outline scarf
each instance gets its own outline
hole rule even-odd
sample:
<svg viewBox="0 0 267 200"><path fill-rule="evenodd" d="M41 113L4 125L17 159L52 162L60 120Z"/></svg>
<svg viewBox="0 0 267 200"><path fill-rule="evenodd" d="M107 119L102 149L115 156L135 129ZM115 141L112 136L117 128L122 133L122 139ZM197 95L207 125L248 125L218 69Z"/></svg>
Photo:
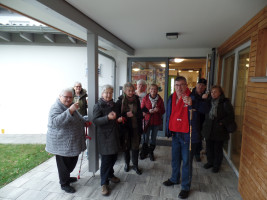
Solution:
<svg viewBox="0 0 267 200"><path fill-rule="evenodd" d="M112 98L110 101L108 101L104 100L101 96L100 100L101 104L105 104L109 106L110 107L114 107L115 104Z"/></svg>
<svg viewBox="0 0 267 200"><path fill-rule="evenodd" d="M185 106L182 97L179 99L177 104L176 105L177 95L175 91L172 96L172 110L171 115L169 121L169 130L175 132L189 133L189 128L188 111L188 106ZM190 91L187 87L186 94L184 95L188 96L190 95Z"/></svg>
<svg viewBox="0 0 267 200"><path fill-rule="evenodd" d="M216 98L218 99L212 99L211 102L211 108L209 114L209 118L213 120L213 119L217 117L217 109L219 101L220 98Z"/></svg>
<svg viewBox="0 0 267 200"><path fill-rule="evenodd" d="M137 99L134 94L133 97L128 97L124 92L123 97L121 109L121 113L125 113L131 111L132 111L133 115L133 117L131 117L131 124L132 128L135 128L139 127L137 125L137 120L136 116L137 112Z"/></svg>
<svg viewBox="0 0 267 200"><path fill-rule="evenodd" d="M154 99L149 93L149 100L150 100L152 105L152 109L154 109L156 106L157 102L159 98L159 97L158 93Z"/></svg>

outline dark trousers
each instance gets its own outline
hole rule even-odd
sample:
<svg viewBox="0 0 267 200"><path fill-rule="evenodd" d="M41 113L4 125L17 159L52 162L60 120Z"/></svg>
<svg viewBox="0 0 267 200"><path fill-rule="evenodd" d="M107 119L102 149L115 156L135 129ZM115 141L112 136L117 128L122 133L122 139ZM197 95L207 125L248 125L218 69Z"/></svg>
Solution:
<svg viewBox="0 0 267 200"><path fill-rule="evenodd" d="M200 141L200 142L195 144L196 146L195 155L194 153L195 156L200 158L200 153L202 149L202 141Z"/></svg>
<svg viewBox="0 0 267 200"><path fill-rule="evenodd" d="M218 168L220 168L223 158L223 147L224 141L218 141L210 140L206 140L206 144L207 158L209 164L213 165L213 167Z"/></svg>
<svg viewBox="0 0 267 200"><path fill-rule="evenodd" d="M132 152L132 160L133 166L139 167L138 166L138 160L139 150L131 150ZM124 153L125 164L129 165L130 161L130 150L126 150Z"/></svg>
<svg viewBox="0 0 267 200"><path fill-rule="evenodd" d="M100 171L101 181L101 186L104 185L108 185L109 183L109 178L115 177L114 176L114 170L113 168L117 159L117 154L114 154L110 155L101 155L101 167Z"/></svg>
<svg viewBox="0 0 267 200"><path fill-rule="evenodd" d="M60 183L62 185L68 185L70 184L69 180L70 178L70 174L74 169L76 165L78 160L78 156L72 157L66 157L58 155L56 155L56 160L58 171Z"/></svg>

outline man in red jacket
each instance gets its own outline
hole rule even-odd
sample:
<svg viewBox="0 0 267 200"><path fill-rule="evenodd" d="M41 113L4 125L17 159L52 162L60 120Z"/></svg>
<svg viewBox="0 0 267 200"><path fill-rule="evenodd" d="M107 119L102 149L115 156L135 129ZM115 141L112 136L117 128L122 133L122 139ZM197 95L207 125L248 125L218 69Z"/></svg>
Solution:
<svg viewBox="0 0 267 200"><path fill-rule="evenodd" d="M188 197L190 189L191 184L192 170L192 162L193 158L192 153L189 155L189 146L191 142L199 142L199 135L195 129L192 133L192 137L191 139L189 124L195 121L189 119L189 109L192 109L192 99L190 96L190 91L188 88L186 79L182 76L178 76L175 80L175 92L169 97L167 105L166 114L166 134L168 137L172 136L172 174L171 178L162 183L166 186L171 186L176 184L180 184L180 177L181 179L181 191L178 197L184 199ZM193 117L194 120L197 119L197 112L194 112ZM192 152L194 151L195 146L192 144ZM182 164L182 174L180 170ZM190 125L194 125L194 123Z"/></svg>

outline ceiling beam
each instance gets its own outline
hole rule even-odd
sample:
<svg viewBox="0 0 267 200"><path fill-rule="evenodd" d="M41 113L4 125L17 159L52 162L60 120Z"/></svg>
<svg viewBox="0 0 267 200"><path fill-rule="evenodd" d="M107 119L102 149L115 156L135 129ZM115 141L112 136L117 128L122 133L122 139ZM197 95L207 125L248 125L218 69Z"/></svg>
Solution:
<svg viewBox="0 0 267 200"><path fill-rule="evenodd" d="M25 32L21 33L23 32L19 33L20 37L26 40L26 41L33 42L33 34L31 33L27 33Z"/></svg>
<svg viewBox="0 0 267 200"><path fill-rule="evenodd" d="M77 43L77 39L74 38L70 36L68 36L68 38L72 43L76 44Z"/></svg>
<svg viewBox="0 0 267 200"><path fill-rule="evenodd" d="M8 42L12 41L11 40L11 34L6 32L0 32L0 38Z"/></svg>
<svg viewBox="0 0 267 200"><path fill-rule="evenodd" d="M68 3L66 1L62 0L36 0L39 2L58 13L62 15L76 23L85 28L90 32L95 34L101 37L102 39L103 40L113 44L116 48L121 50L129 55L134 55L134 49L123 41L98 24L90 18Z"/></svg>
<svg viewBox="0 0 267 200"><path fill-rule="evenodd" d="M55 36L52 34L45 33L44 35L43 35L45 39L52 43L55 43Z"/></svg>

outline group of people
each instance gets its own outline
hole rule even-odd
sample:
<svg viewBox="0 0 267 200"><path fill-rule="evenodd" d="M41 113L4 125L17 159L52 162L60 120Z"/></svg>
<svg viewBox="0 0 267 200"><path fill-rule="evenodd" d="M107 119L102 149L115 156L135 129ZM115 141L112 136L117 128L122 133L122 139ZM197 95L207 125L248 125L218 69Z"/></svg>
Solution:
<svg viewBox="0 0 267 200"><path fill-rule="evenodd" d="M229 139L229 134L226 129L226 126L229 121L234 120L234 113L233 108L228 99L224 97L223 89L219 86L212 86L210 95L206 93L207 80L201 78L192 92L188 88L186 78L182 76L178 76L175 80L175 91L170 96L167 102L166 111L166 128L165 132L167 137L172 137L172 173L170 178L162 183L163 185L170 186L181 183L181 190L179 194L179 198L183 199L188 197L190 189L192 176L192 163L194 155L197 161L201 161L200 156L200 152L202 148L202 137L206 139L207 162L203 167L207 169L213 167L212 171L215 173L219 171L223 157L223 145L224 141ZM99 152L101 156L101 165L100 170L102 195L106 196L110 193L109 186L109 182L119 183L120 179L114 175L114 166L119 152L123 151L125 164L124 171L127 172L132 169L140 176L142 172L138 165L138 158L145 159L148 155L151 161L155 160L154 152L156 145L156 139L159 128L162 124L163 114L165 113L165 109L163 100L158 93L158 86L155 84L151 84L146 94L146 83L143 79L137 82L137 90L131 82L124 84L123 93L115 103L113 99L113 87L109 85L102 86L101 97L94 107L92 122L96 125L96 130ZM86 96L86 91L82 88L80 83L75 83L74 88L63 90L60 94L59 98L51 108L49 116L46 151L56 155L56 159L61 187L64 191L72 193L76 190L69 184L78 180L74 177L70 177L70 174L74 168L78 160L78 156L85 148L84 124L86 120L81 112L81 106L87 107L86 97L84 102L72 102L74 96ZM141 151L139 152L142 134L143 135ZM132 162L132 167L130 167L130 159ZM78 93L75 91L79 89Z"/></svg>

